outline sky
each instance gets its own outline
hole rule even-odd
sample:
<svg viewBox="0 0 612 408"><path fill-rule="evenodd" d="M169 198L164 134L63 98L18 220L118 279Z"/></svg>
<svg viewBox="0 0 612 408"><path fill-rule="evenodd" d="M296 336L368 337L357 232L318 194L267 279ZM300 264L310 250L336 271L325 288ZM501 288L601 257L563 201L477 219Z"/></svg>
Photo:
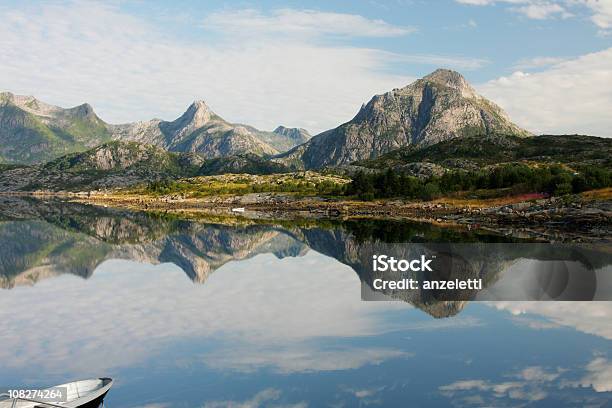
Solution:
<svg viewBox="0 0 612 408"><path fill-rule="evenodd" d="M294 1L186 1L22 1L0 0L0 90L33 96L52 104L67 107L89 102L103 120L114 124L156 118L171 120L179 116L193 100L204 100L215 112L229 121L249 124L268 131L279 125L302 127L315 134L350 120L371 96L401 87L441 67L459 70L480 93L503 107L517 124L537 134L587 134L612 138L612 0L496 0Z"/></svg>

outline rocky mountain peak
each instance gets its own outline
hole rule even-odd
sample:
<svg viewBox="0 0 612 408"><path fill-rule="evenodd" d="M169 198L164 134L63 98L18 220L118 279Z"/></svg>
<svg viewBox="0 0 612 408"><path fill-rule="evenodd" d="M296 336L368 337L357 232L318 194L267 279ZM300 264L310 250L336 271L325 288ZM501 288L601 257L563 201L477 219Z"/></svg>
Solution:
<svg viewBox="0 0 612 408"><path fill-rule="evenodd" d="M175 121L175 123L179 123L183 126L187 126L191 129L196 129L202 126L209 121L214 113L203 100L195 100L188 108L182 116Z"/></svg>
<svg viewBox="0 0 612 408"><path fill-rule="evenodd" d="M210 109L204 100L194 100L188 109L198 111L203 110L210 111Z"/></svg>
<svg viewBox="0 0 612 408"><path fill-rule="evenodd" d="M463 97L476 97L477 95L475 91L465 78L459 73L455 71L447 69L438 69L424 77L420 80L425 83L432 83L443 86L448 88L452 88L459 91Z"/></svg>
<svg viewBox="0 0 612 408"><path fill-rule="evenodd" d="M286 127L282 125L278 125L273 131L273 133L281 135L289 136L298 135L304 135L308 137L309 139L310 135L306 129L300 128L294 128Z"/></svg>
<svg viewBox="0 0 612 408"><path fill-rule="evenodd" d="M421 78L425 81L431 81L447 85L449 86L454 85L456 86L459 85L467 84L467 82L463 76L459 72L452 70L440 68Z"/></svg>
<svg viewBox="0 0 612 408"><path fill-rule="evenodd" d="M290 129L284 126L280 125L273 130L273 133L282 134L282 133L288 131L286 130Z"/></svg>
<svg viewBox="0 0 612 408"><path fill-rule="evenodd" d="M72 116L82 119L98 119L92 106L88 103L84 103L73 108L68 109L68 113Z"/></svg>
<svg viewBox="0 0 612 408"><path fill-rule="evenodd" d="M280 150L288 150L309 140L311 136L308 131L302 128L295 128L287 127L280 125L272 131L272 135L275 135L279 140L277 145L279 144L285 148Z"/></svg>
<svg viewBox="0 0 612 408"><path fill-rule="evenodd" d="M27 112L32 113L37 115L48 116L54 115L63 110L56 106L45 103L40 101L34 97L29 95L19 95L8 92L2 92L0 95L0 102L4 104L11 104Z"/></svg>

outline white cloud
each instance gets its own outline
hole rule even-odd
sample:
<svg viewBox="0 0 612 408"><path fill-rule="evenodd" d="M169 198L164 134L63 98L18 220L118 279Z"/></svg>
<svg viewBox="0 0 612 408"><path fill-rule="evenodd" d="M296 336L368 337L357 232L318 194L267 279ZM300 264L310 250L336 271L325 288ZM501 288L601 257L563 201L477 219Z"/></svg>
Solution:
<svg viewBox="0 0 612 408"><path fill-rule="evenodd" d="M342 349L322 350L314 347L297 344L290 344L286 346L276 345L272 348L250 344L246 347L239 347L228 350L217 350L213 353L203 356L203 360L208 366L218 369L235 371L245 373L252 373L264 368L268 368L284 374L329 371L337 371L355 369L368 365L377 365L392 359L405 359L413 356L409 353L387 348L359 348L343 347Z"/></svg>
<svg viewBox="0 0 612 408"><path fill-rule="evenodd" d="M439 390L443 392L448 392L470 390L474 389L481 390L485 390L489 388L489 386L487 382L483 380L461 380L439 387Z"/></svg>
<svg viewBox="0 0 612 408"><path fill-rule="evenodd" d="M476 87L480 92L504 108L516 123L535 133L572 134L577 133L608 137L612 136L612 117L609 110L612 105L612 93L607 85L612 83L612 48L559 62L540 72L528 73L521 71L488 82Z"/></svg>
<svg viewBox="0 0 612 408"><path fill-rule="evenodd" d="M557 57L533 57L535 58L521 59L514 65L514 69L521 70L526 70L536 68L540 68L547 67L558 64L567 60L569 58Z"/></svg>
<svg viewBox="0 0 612 408"><path fill-rule="evenodd" d="M591 19L595 25L602 29L607 29L612 28L612 1L608 0L572 0L576 3L582 4L590 9L593 13Z"/></svg>
<svg viewBox="0 0 612 408"><path fill-rule="evenodd" d="M546 19L554 16L559 15L564 18L570 17L572 13L568 13L565 8L555 3L545 3L539 3L529 4L515 8L515 12L516 11L524 15L529 18L534 19Z"/></svg>
<svg viewBox="0 0 612 408"><path fill-rule="evenodd" d="M451 67L462 70L472 70L480 68L490 63L489 59L483 58L472 58L457 56L449 56L426 54L404 55L396 54L392 57L399 62L402 62L408 64L422 64L447 67Z"/></svg>
<svg viewBox="0 0 612 408"><path fill-rule="evenodd" d="M558 391L568 385L558 379L569 370L558 368L549 370L539 366L531 366L525 368L517 373L504 375L513 379L508 381L495 382L490 380L478 379L461 380L438 387L441 394L456 401L461 401L466 406L507 406L502 401L506 399L530 402L544 400L550 393L559 395ZM569 386L581 385L573 383ZM478 399L473 399L476 395Z"/></svg>
<svg viewBox="0 0 612 408"><path fill-rule="evenodd" d="M548 382L553 381L559 377L563 370L549 371L544 370L541 366L532 366L524 369L516 376L523 380L533 382Z"/></svg>
<svg viewBox="0 0 612 408"><path fill-rule="evenodd" d="M569 18L586 12L590 14L590 18L593 23L602 30L606 30L612 27L612 1L608 0L454 0L462 4L478 6L488 6L498 4L504 4L509 6L510 10L521 14L528 18L539 20L558 17L563 18Z"/></svg>
<svg viewBox="0 0 612 408"><path fill-rule="evenodd" d="M281 398L282 393L279 389L269 388L259 392L249 399L242 401L231 400L217 401L209 401L204 404L204 408L254 408L265 407L288 408L304 408L308 406L305 402L301 402L293 404L278 404L277 401Z"/></svg>
<svg viewBox="0 0 612 408"><path fill-rule="evenodd" d="M492 402L502 398L509 398L514 400L533 401L538 401L547 397L547 392L542 389L539 384L534 385L528 381L506 381L497 383L486 380L478 379L473 380L462 380L446 385L440 386L439 390L444 396L458 400L474 392L480 392L481 401L486 399L490 403L486 404L479 403L476 405L494 406L499 405Z"/></svg>
<svg viewBox="0 0 612 408"><path fill-rule="evenodd" d="M537 315L545 318L545 323L551 323L557 326L571 327L582 332L599 336L612 341L612 303L608 302L490 302L489 305L499 310L506 310L516 316L522 316ZM548 326L544 325L537 327L542 329L555 328L555 326Z"/></svg>
<svg viewBox="0 0 612 408"><path fill-rule="evenodd" d="M304 36L317 36L330 35L354 37L385 37L402 36L417 30L412 27L400 27L389 24L382 20L372 20L359 15L316 11L312 10L278 9L268 14L252 9L239 9L212 13L204 19L204 27L216 31L250 36L268 34L276 34Z"/></svg>
<svg viewBox="0 0 612 408"><path fill-rule="evenodd" d="M612 362L603 357L597 357L587 365L586 369L588 374L584 376L580 382L581 386L586 387L591 387L598 392L612 392Z"/></svg>

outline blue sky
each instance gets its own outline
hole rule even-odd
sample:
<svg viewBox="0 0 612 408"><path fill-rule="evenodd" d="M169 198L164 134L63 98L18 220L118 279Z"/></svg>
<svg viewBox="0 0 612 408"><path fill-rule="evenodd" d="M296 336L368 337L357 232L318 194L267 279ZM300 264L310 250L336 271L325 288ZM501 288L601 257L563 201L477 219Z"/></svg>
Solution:
<svg viewBox="0 0 612 408"><path fill-rule="evenodd" d="M304 127L315 133L349 120L372 95L402 86L442 66L460 71L483 94L501 105L519 125L537 133L585 133L612 137L612 86L612 0L475 0L399 1L336 1L314 2L272 1L250 2L176 1L93 2L81 1L0 3L0 52L7 57L0 66L0 89L30 95L64 107L89 101L103 119L114 123L159 117L173 120L195 99L204 99L217 113L231 121L248 123L267 130L279 124Z"/></svg>
<svg viewBox="0 0 612 408"><path fill-rule="evenodd" d="M589 7L575 6L567 9L575 13L572 17L550 15L545 18L530 18L516 9L517 5L491 2L491 6L481 6L441 0L429 1L400 1L323 1L311 2L304 8L304 2L286 1L239 2L191 1L178 1L170 5L163 1L149 2L149 8L144 9L137 3L125 3L125 9L146 19L156 20L159 24L164 25L169 34L178 36L186 41L205 41L211 37L223 39L219 34L206 29L206 18L212 13L225 13L229 16L240 10L253 10L262 16L271 17L278 10L309 10L332 13L359 15L371 20L381 20L391 26L408 29L408 34L373 37L355 35L345 36L330 35L319 40L323 43L373 48L410 56L443 56L457 60L457 66L470 81L481 82L511 73L521 61L542 57L568 58L599 51L612 45L612 36L603 35L602 29L592 22L593 11ZM400 75L422 76L438 66L432 57L428 62L413 61L409 64L396 64L389 69ZM479 67L468 67L468 61L480 62ZM202 29L192 30L199 24Z"/></svg>

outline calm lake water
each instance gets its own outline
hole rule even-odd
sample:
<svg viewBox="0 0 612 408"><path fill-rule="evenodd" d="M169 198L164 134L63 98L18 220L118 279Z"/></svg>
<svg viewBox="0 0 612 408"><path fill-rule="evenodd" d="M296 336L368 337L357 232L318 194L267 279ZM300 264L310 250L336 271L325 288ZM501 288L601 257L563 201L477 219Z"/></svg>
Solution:
<svg viewBox="0 0 612 408"><path fill-rule="evenodd" d="M209 407L500 406L612 406L612 302L427 302L418 298L407 301L362 302L361 288L364 278L360 255L388 241L413 245L430 242L505 242L513 240L484 233L447 230L419 224L394 222L266 222L229 226L214 221L196 222L54 202L3 201L0 222L0 318L0 386L47 386L82 378L109 376L117 381L106 400L107 407ZM502 276L508 265L505 260L494 274Z"/></svg>

